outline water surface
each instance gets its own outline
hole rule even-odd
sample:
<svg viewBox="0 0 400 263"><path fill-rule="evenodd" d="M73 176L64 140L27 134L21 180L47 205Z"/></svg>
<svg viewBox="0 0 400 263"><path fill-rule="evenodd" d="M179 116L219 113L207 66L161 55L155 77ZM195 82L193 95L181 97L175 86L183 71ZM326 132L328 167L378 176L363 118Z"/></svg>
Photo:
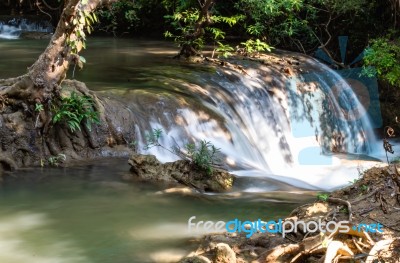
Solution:
<svg viewBox="0 0 400 263"><path fill-rule="evenodd" d="M164 262L169 259L178 259L196 246L187 230L187 220L192 216L196 216L198 220L230 220L235 218L255 220L259 218L268 219L277 219L286 215L297 205L310 200L311 196L294 194L283 194L237 193L233 195L190 195L186 196L157 193L166 186L140 182L127 182L122 179L129 169L126 159L115 159L102 161L71 168L43 168L23 169L7 177L0 190L0 262L4 263L83 262L87 263L130 262Z"/></svg>

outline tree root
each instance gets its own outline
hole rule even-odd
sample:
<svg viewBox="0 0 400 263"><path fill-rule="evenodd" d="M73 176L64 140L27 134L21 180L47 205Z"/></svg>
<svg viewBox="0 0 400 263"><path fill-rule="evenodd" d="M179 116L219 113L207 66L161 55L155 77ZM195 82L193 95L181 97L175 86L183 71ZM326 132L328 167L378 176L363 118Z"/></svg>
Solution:
<svg viewBox="0 0 400 263"><path fill-rule="evenodd" d="M335 204L344 205L347 207L348 211L348 221L351 222L352 220L352 207L349 201L348 201L338 198L329 197L327 200L327 202Z"/></svg>
<svg viewBox="0 0 400 263"><path fill-rule="evenodd" d="M55 99L62 94L57 94L62 87L56 89L52 100L47 100L40 94L40 90L34 87L28 75L12 79L0 80L0 139L0 166L0 170L11 170L21 167L51 164L50 158L61 154L66 156L67 162L82 159L90 159L106 155L128 155L133 151L126 146L135 139L135 132L132 128L136 118L131 111L125 110L127 106L119 102L98 97L95 93L88 90L83 82L65 80L62 85L67 92L74 92L93 98L95 110L99 113L100 124L92 125L91 131L82 122L80 130L72 131L65 122L53 123ZM36 109L38 104L42 105L41 111Z"/></svg>
<svg viewBox="0 0 400 263"><path fill-rule="evenodd" d="M291 263L304 262L305 258L313 256L314 257L319 257L319 262L328 263L338 262L341 260L351 260L355 261L361 257L367 257L365 262L373 263L383 252L388 252L395 240L400 240L398 239L383 240L375 243L365 231L360 232L351 230L344 234L350 235L350 241L342 235L339 235L339 232L332 233L328 236L317 235L312 237L307 238L297 244L281 245L267 252L265 259L265 262L289 262Z"/></svg>

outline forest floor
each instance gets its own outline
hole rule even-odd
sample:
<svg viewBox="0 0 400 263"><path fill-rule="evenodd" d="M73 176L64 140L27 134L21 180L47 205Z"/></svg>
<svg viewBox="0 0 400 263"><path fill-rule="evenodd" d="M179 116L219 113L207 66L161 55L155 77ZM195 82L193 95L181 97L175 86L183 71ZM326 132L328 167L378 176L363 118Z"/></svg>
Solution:
<svg viewBox="0 0 400 263"><path fill-rule="evenodd" d="M334 231L335 227L329 227L330 231L326 229L322 231L311 231L312 226L305 229L299 224L297 231L285 228L285 237L280 233L275 234L258 232L246 239L246 233L222 233L207 235L198 240L200 244L197 250L181 261L186 263L193 262L216 262L220 263L247 262L322 262L326 263L337 262L371 263L380 262L400 263L400 257L400 169L394 165L383 167L375 167L365 171L359 179L349 186L325 195L321 194L315 202L301 206L294 210L283 222L335 222L349 227L345 229L340 227Z"/></svg>

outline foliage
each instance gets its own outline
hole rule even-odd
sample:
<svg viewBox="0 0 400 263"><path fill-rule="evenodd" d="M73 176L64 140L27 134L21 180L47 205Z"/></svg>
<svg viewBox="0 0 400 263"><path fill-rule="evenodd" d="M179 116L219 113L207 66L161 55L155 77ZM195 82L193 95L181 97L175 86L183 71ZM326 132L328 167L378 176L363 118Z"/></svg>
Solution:
<svg viewBox="0 0 400 263"><path fill-rule="evenodd" d="M81 50L86 48L86 35L85 31L90 34L93 30L92 24L99 21L95 13L92 13L81 8L78 8L76 17L72 21L73 26L75 26L74 34L68 36L67 41L67 45L71 47L72 54L78 54ZM82 61L83 57L79 57L80 61L84 63L86 61ZM84 4L84 1L81 2Z"/></svg>
<svg viewBox="0 0 400 263"><path fill-rule="evenodd" d="M145 150L149 150L150 148L158 146L163 146L159 143L159 139L161 138L162 133L162 129L153 129L152 133L146 133L145 137L146 143L145 147L144 148Z"/></svg>
<svg viewBox="0 0 400 263"><path fill-rule="evenodd" d="M238 11L245 12L247 18L245 26L248 34L255 36L273 45L304 52L313 51L319 46L329 44L333 35L340 34L349 35L348 25L353 24L356 19L361 26L367 23L373 24L373 22L363 18L376 10L376 5L366 0L263 0L244 0L237 2L235 6Z"/></svg>
<svg viewBox="0 0 400 263"><path fill-rule="evenodd" d="M66 155L61 153L56 156L50 156L48 159L48 164L52 166L59 166L60 163L66 160ZM43 164L42 165L43 167Z"/></svg>
<svg viewBox="0 0 400 263"><path fill-rule="evenodd" d="M184 147L184 152L178 146L171 150L163 146L159 141L162 135L162 129L152 129L154 130L150 133L145 134L146 144L144 149L147 150L153 147L160 147L176 155L181 158L190 160L189 161L193 164L195 168L206 172L208 175L212 175L213 171L213 166L219 162L219 157L220 149L216 148L210 141L202 140L199 144L193 143L187 143Z"/></svg>
<svg viewBox="0 0 400 263"><path fill-rule="evenodd" d="M367 192L369 188L368 186L363 184L363 185L360 186L360 190L363 192Z"/></svg>
<svg viewBox="0 0 400 263"><path fill-rule="evenodd" d="M229 16L220 15L215 8L212 11L209 16L210 23L201 29L201 34L197 36L193 37L195 34L196 27L200 22L200 11L197 6L197 3L191 3L182 1L175 9L173 15L166 15L165 17L172 27L172 32L169 30L165 31L164 36L167 38L171 38L182 47L189 46L197 51L201 51L209 39L214 45L214 51L220 52L223 57L229 56L234 49L228 45L222 43L226 36L226 32L222 29L225 27L232 27L236 25L245 18L243 14L237 14ZM165 5L170 7L167 1L163 1ZM203 21L209 17L202 17Z"/></svg>
<svg viewBox="0 0 400 263"><path fill-rule="evenodd" d="M205 43L204 38L188 38L187 35L193 33L194 26L199 17L199 10L195 9L190 9L181 12L177 12L172 15L168 15L164 17L171 23L171 24L176 32L176 34L171 33L170 31L166 31L163 35L167 38L173 38L175 42L179 44L180 47L187 45L192 47L197 50L203 49Z"/></svg>
<svg viewBox="0 0 400 263"><path fill-rule="evenodd" d="M227 57L231 56L233 51L234 51L234 48L229 45L221 43L222 42L217 41L218 47L214 50L219 53L219 57L227 58Z"/></svg>
<svg viewBox="0 0 400 263"><path fill-rule="evenodd" d="M329 196L329 194L323 193L318 193L317 196L317 200L319 200L325 202L328 200Z"/></svg>
<svg viewBox="0 0 400 263"><path fill-rule="evenodd" d="M250 39L246 41L241 43L244 47L244 51L245 55L250 56L257 56L260 52L267 51L269 52L272 51L273 47L272 47L266 43L258 39L254 40L252 39Z"/></svg>
<svg viewBox="0 0 400 263"><path fill-rule="evenodd" d="M55 113L53 117L53 123L64 122L66 123L72 132L74 132L77 130L81 130L80 126L83 121L85 121L85 124L88 129L91 130L91 123L99 123L99 118L98 113L94 109L93 101L91 97L85 95L79 96L76 92L72 92L70 97L65 97L61 99L59 106L54 109Z"/></svg>
<svg viewBox="0 0 400 263"><path fill-rule="evenodd" d="M208 175L211 175L213 171L212 169L212 165L214 165L218 159L217 155L221 151L209 142L205 140L203 140L197 145L193 143L189 143L185 145L185 150L186 148L188 158L190 159L195 166L201 170L205 170Z"/></svg>
<svg viewBox="0 0 400 263"><path fill-rule="evenodd" d="M40 112L44 110L43 104L39 103L36 103L35 106L35 110L36 112Z"/></svg>
<svg viewBox="0 0 400 263"><path fill-rule="evenodd" d="M400 44L400 39L391 40L389 35L388 37L383 37L372 40L370 47L366 50L364 58L364 73L368 76L373 76L377 74L379 78L383 79L392 85L400 87L400 49L399 42Z"/></svg>
<svg viewBox="0 0 400 263"><path fill-rule="evenodd" d="M113 1L110 5L98 10L97 13L99 17L102 21L103 26L102 29L107 32L112 32L116 36L119 28L124 27L124 30L129 30L133 28L139 21L138 13L142 7L141 3L137 1L119 0L121 1Z"/></svg>

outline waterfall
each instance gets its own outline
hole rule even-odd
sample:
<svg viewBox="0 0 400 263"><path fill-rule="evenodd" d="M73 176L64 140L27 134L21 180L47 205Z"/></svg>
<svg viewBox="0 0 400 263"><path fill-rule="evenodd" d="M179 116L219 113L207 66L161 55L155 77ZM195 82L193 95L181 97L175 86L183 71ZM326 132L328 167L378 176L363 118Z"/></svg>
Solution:
<svg viewBox="0 0 400 263"><path fill-rule="evenodd" d="M352 88L339 74L326 66L310 58L303 58L303 63L308 73L295 76L288 76L280 71L263 65L247 65L245 74L229 69L217 69L213 72L205 71L193 71L188 75L180 74L159 80L177 90L177 94L167 96L161 95L153 108L142 104L142 110L135 108L136 112L143 112L144 118L136 128L139 136L139 150L143 149L145 138L145 130L162 129L164 133L159 142L168 148L183 147L186 143L206 140L218 147L224 157L223 162L229 165L232 172L238 175L264 177L271 178L303 188L320 189L331 189L349 182L348 170L343 170L342 159L346 159L346 154L371 155L377 142L370 119L365 108ZM142 152L154 154L162 161L172 161L179 158L160 148L155 147ZM184 94L192 94L196 99L192 99Z"/></svg>
<svg viewBox="0 0 400 263"><path fill-rule="evenodd" d="M0 38L7 39L18 39L21 33L24 32L28 32L32 31L37 32L44 32L49 33L53 32L53 28L51 24L48 22L33 22L28 20L24 18L14 18L6 22L2 21L0 21Z"/></svg>

